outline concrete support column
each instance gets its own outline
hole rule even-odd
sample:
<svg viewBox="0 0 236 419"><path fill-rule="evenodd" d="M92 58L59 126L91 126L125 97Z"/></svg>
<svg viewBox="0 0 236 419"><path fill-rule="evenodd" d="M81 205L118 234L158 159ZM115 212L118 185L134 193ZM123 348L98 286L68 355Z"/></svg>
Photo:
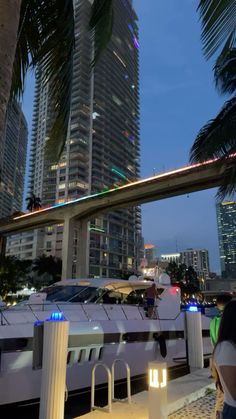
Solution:
<svg viewBox="0 0 236 419"><path fill-rule="evenodd" d="M7 237L2 235L0 235L0 257L4 257L5 255L6 247L6 243Z"/></svg>
<svg viewBox="0 0 236 419"><path fill-rule="evenodd" d="M63 235L62 252L62 279L68 279L72 278L72 268L73 260L76 259L76 278L87 277L89 269L89 253L88 230L88 220L77 220L73 218L66 217L64 221ZM75 234L75 230L77 230L77 245L74 241ZM76 249L76 255L75 252L75 247Z"/></svg>
<svg viewBox="0 0 236 419"><path fill-rule="evenodd" d="M76 272L76 277L81 278L85 277L84 278L88 277L89 271L89 250L88 229L88 220L84 219L86 220L83 220L77 221L78 231L77 257Z"/></svg>
<svg viewBox="0 0 236 419"><path fill-rule="evenodd" d="M67 216L64 221L63 233L62 250L62 275L61 280L67 279L71 279L72 277L72 265L73 261L74 245L74 233L75 223L74 219Z"/></svg>

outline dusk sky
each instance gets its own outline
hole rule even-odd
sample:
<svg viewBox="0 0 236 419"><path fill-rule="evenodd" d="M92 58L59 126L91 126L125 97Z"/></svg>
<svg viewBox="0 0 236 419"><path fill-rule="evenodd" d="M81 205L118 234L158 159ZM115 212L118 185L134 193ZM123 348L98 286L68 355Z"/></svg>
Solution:
<svg viewBox="0 0 236 419"><path fill-rule="evenodd" d="M141 177L148 177L153 174L186 165L189 158L189 151L196 135L203 124L216 115L226 98L219 96L215 89L212 70L213 61L207 62L203 56L200 38L200 24L196 10L197 0L133 0L134 6L139 17L140 39L140 89L141 111ZM145 242L156 244L157 254L190 248L205 248L209 250L211 271L219 271L219 259L215 203L216 188L210 190L191 194L143 205L142 209L143 219L143 234ZM23 108L31 130L31 121L33 97L33 78L29 77L27 83L23 104Z"/></svg>

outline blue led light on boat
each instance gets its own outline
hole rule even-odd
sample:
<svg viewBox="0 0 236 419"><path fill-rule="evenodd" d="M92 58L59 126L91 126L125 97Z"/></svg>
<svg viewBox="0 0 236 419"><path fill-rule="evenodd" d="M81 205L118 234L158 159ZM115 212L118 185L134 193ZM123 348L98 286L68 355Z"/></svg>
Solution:
<svg viewBox="0 0 236 419"><path fill-rule="evenodd" d="M198 307L196 306L189 306L187 310L187 311L194 312L198 312Z"/></svg>
<svg viewBox="0 0 236 419"><path fill-rule="evenodd" d="M65 318L62 312L52 312L50 318L49 317L48 321L61 321L65 320Z"/></svg>

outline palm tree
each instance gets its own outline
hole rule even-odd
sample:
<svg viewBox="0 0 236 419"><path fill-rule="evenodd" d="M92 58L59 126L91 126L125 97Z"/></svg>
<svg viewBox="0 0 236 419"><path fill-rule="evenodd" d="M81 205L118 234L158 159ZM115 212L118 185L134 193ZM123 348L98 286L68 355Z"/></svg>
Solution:
<svg viewBox="0 0 236 419"><path fill-rule="evenodd" d="M6 110L10 94L15 97L23 94L25 77L28 70L33 69L40 64L44 70L44 83L50 82L50 92L54 105L54 119L50 134L50 139L47 143L49 157L54 160L58 160L65 144L70 107L70 95L71 91L74 41L74 19L73 0L0 0L0 60L1 64L0 69L0 162L1 158L2 142ZM95 54L94 59L96 61L110 38L112 26L112 0L94 0L91 12L90 29L93 37Z"/></svg>
<svg viewBox="0 0 236 419"><path fill-rule="evenodd" d="M198 10L200 17L202 29L201 37L203 45L203 50L206 58L211 58L221 47L220 57L224 58L225 54L235 46L236 24L236 0L199 0Z"/></svg>
<svg viewBox="0 0 236 419"><path fill-rule="evenodd" d="M236 55L235 41L236 31L236 0L200 0L198 8L200 12L200 17L202 21L202 37L204 53L207 58L210 58L218 49L222 47L220 54L216 61L214 68L214 75L216 87L221 94L234 94L225 104L217 116L205 124L199 132L190 151L190 158L191 162L199 162L213 158L218 158L222 161L227 161L227 167L222 178L222 182L217 194L217 197L221 200L227 195L231 195L235 193L236 189L236 160L228 158L236 153L236 148Z"/></svg>
<svg viewBox="0 0 236 419"><path fill-rule="evenodd" d="M235 159L229 159L230 155L236 154L236 48L228 51L223 61L219 58L216 63L214 72L217 89L222 93L235 93L225 104L217 116L202 127L197 136L190 152L190 158L192 162L199 162L213 158L219 158L221 161L228 160L227 168L222 179L222 183L217 194L218 198L222 200L227 195L232 195L236 190L236 164Z"/></svg>
<svg viewBox="0 0 236 419"><path fill-rule="evenodd" d="M26 197L26 201L28 201L27 208L27 210L31 211L36 210L40 208L41 208L41 199L40 197L36 197L35 194L31 193L31 196L27 198Z"/></svg>

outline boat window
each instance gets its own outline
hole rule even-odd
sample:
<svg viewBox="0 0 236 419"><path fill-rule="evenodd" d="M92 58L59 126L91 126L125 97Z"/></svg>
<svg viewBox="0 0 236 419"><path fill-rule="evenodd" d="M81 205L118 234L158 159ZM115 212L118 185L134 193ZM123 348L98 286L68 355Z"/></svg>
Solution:
<svg viewBox="0 0 236 419"><path fill-rule="evenodd" d="M139 305L143 305L144 303L145 294L145 290L139 289L140 290L135 290L130 293L122 302L124 304Z"/></svg>
<svg viewBox="0 0 236 419"><path fill-rule="evenodd" d="M141 305L143 304L143 300L145 295L145 290L134 290L128 295L126 297L122 303L124 304Z"/></svg>
<svg viewBox="0 0 236 419"><path fill-rule="evenodd" d="M118 291L107 291L107 289L105 293L104 293L99 301L100 303L109 304L120 304L122 301L124 297L124 295Z"/></svg>
<svg viewBox="0 0 236 419"><path fill-rule="evenodd" d="M162 293L163 293L165 289L164 288L160 288L158 287L157 286L156 291L159 297Z"/></svg>
<svg viewBox="0 0 236 419"><path fill-rule="evenodd" d="M86 303L91 302L97 302L97 301L101 294L102 290L98 288L94 287L87 287L85 288L75 296L74 296L68 301L73 302L82 302Z"/></svg>
<svg viewBox="0 0 236 419"><path fill-rule="evenodd" d="M59 286L49 287L42 290L42 292L48 293L47 294L46 300L48 300L52 302L57 301L63 302L69 301L75 296L76 296L88 288L88 287L72 285L68 285L64 286Z"/></svg>

